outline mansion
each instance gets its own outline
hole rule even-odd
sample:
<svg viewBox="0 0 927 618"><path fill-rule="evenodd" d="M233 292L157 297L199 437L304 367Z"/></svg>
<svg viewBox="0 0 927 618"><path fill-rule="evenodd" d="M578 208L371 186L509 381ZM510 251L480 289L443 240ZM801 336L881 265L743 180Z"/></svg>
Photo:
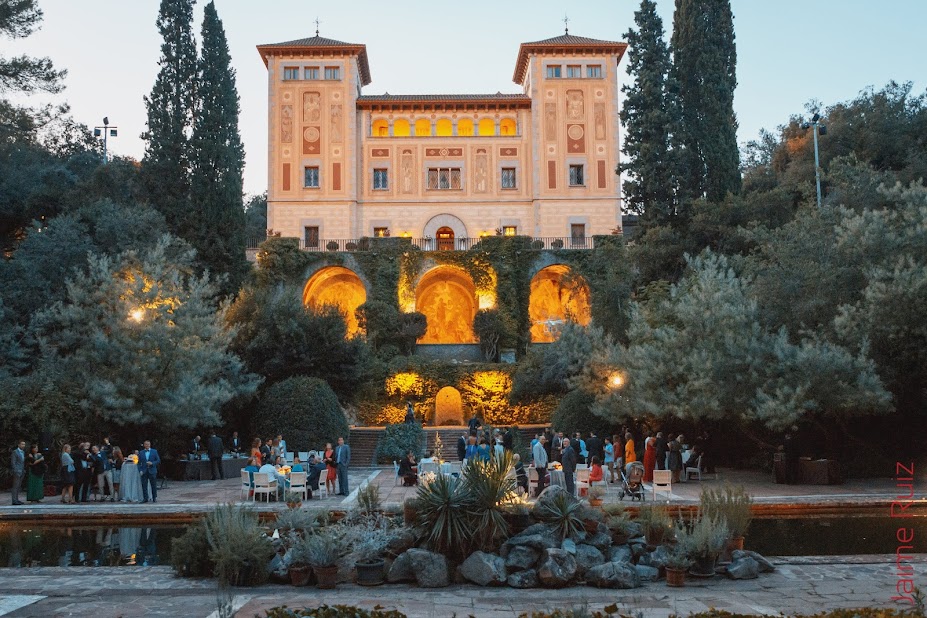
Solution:
<svg viewBox="0 0 927 618"><path fill-rule="evenodd" d="M523 91L518 94L461 94L367 95L361 91L372 81L366 46L323 38L315 37L257 47L268 69L269 127L268 227L284 237L297 237L305 250L350 250L352 239L387 236L411 238L422 250L467 249L481 236L501 234L535 237L555 247L585 248L595 235L607 235L621 228L618 165L619 150L618 67L627 44L568 35L520 45L513 78Z"/></svg>

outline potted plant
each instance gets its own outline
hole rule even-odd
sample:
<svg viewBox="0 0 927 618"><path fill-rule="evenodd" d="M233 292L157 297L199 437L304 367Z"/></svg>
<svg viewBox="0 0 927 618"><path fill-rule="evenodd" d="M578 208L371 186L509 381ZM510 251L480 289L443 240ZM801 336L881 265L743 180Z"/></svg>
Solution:
<svg viewBox="0 0 927 618"><path fill-rule="evenodd" d="M640 524L646 537L649 546L656 547L662 543L667 531L672 528L672 522L667 509L664 505L645 505L640 507L636 521Z"/></svg>
<svg viewBox="0 0 927 618"><path fill-rule="evenodd" d="M588 489L587 495L590 506L595 507L602 507L604 497L606 493L606 489L600 486L593 486Z"/></svg>
<svg viewBox="0 0 927 618"><path fill-rule="evenodd" d="M290 559L288 570L288 575L293 586L305 586L309 584L312 575L311 556L308 543L306 539L301 538L288 550L288 555Z"/></svg>
<svg viewBox="0 0 927 618"><path fill-rule="evenodd" d="M331 528L324 528L316 533L308 536L305 541L307 545L306 549L309 563L312 567L316 576L318 587L322 589L331 589L336 588L338 572L337 562L341 552L341 545L339 537Z"/></svg>
<svg viewBox="0 0 927 618"><path fill-rule="evenodd" d="M367 483L358 490L357 497L357 506L360 512L366 515L372 515L382 510L382 503L378 485Z"/></svg>
<svg viewBox="0 0 927 618"><path fill-rule="evenodd" d="M665 562L666 580L668 586L673 587L683 587L685 584L685 575L692 563L686 555L684 550L679 547L681 546L676 546L668 555Z"/></svg>
<svg viewBox="0 0 927 618"><path fill-rule="evenodd" d="M562 249L564 245L564 243L562 239L559 238L555 239L551 242L551 247L554 249Z"/></svg>
<svg viewBox="0 0 927 618"><path fill-rule="evenodd" d="M710 489L701 491L701 510L708 516L722 519L727 525L730 536L725 547L724 555L728 562L730 554L733 550L743 550L744 538L752 518L752 499L742 486L735 487L725 486L719 490Z"/></svg>
<svg viewBox="0 0 927 618"><path fill-rule="evenodd" d="M302 506L302 495L298 492L288 491L284 491L284 500L287 505L289 509L296 509Z"/></svg>
<svg viewBox="0 0 927 618"><path fill-rule="evenodd" d="M359 585L372 586L383 584L385 577L385 562L383 555L393 538L393 534L385 529L373 527L363 527L361 539L354 543L353 553L361 557L355 561L356 581Z"/></svg>
<svg viewBox="0 0 927 618"><path fill-rule="evenodd" d="M337 251L338 249L338 243L333 240L330 240L326 245L326 249L331 252Z"/></svg>
<svg viewBox="0 0 927 618"><path fill-rule="evenodd" d="M215 572L220 582L235 586L259 585L267 579L267 566L275 552L271 541L259 524L257 514L238 506L226 505L218 507L204 518L205 531L209 546L209 559L215 566Z"/></svg>
<svg viewBox="0 0 927 618"><path fill-rule="evenodd" d="M700 577L712 577L715 573L714 568L719 556L725 548L729 534L727 524L721 519L707 516L702 512L687 526L683 526L681 530L677 528L677 540L680 548L693 563L690 569L690 574Z"/></svg>
<svg viewBox="0 0 927 618"><path fill-rule="evenodd" d="M544 241L540 239L534 239L531 244L531 248L535 250L540 250L544 248Z"/></svg>

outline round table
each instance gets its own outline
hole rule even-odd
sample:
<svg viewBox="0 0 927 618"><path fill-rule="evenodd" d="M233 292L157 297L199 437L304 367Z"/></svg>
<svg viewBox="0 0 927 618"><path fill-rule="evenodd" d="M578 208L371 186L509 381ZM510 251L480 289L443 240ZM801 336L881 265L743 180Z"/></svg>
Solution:
<svg viewBox="0 0 927 618"><path fill-rule="evenodd" d="M135 502L139 502L143 499L142 494L142 486L137 464L126 461L121 467L119 493L120 501Z"/></svg>
<svg viewBox="0 0 927 618"><path fill-rule="evenodd" d="M562 469L549 469L550 479L550 485L555 486L566 487L565 481L565 477L564 473Z"/></svg>

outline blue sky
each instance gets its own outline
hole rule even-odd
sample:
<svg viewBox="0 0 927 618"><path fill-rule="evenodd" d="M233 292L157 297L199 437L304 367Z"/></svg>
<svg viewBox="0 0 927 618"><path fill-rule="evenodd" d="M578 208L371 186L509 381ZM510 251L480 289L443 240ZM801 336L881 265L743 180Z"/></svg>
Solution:
<svg viewBox="0 0 927 618"><path fill-rule="evenodd" d="M416 0L402 0L391 5L369 0L324 3L293 0L215 0L228 36L242 104L241 129L246 149L245 192L256 193L266 189L267 137L266 70L254 46L313 35L317 16L322 36L367 45L373 81L365 94L517 92L518 88L511 80L519 44L562 34L564 14L568 14L571 34L619 41L632 24L639 0L550 1L546 0L472 0L456 3ZM815 99L827 104L849 99L868 86L883 87L889 80L914 81L917 94L927 89L927 38L921 32L927 20L927 3L923 0L732 0L738 49L738 87L735 98L741 143L755 137L761 128L774 129ZM67 89L53 101L69 101L74 117L89 125L99 124L105 114L120 128L120 137L110 142L115 152L140 158L145 147L139 137L146 119L142 97L150 91L157 69L160 42L155 25L159 0L39 0L46 19L40 32L23 41L3 41L3 54L30 53L50 56L59 67L68 69ZM657 0L667 31L671 29L674 0ZM195 16L198 39L204 1L198 0ZM36 104L48 98L31 97Z"/></svg>

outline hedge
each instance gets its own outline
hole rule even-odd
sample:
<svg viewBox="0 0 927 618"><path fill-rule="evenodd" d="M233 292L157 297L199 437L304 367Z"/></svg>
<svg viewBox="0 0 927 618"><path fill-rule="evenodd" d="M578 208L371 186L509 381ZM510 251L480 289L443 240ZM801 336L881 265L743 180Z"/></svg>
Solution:
<svg viewBox="0 0 927 618"><path fill-rule="evenodd" d="M281 381L268 388L260 402L254 423L257 434L265 439L282 433L290 451L320 449L327 442L336 443L339 436L347 438L349 428L335 393L326 382L317 378L298 376Z"/></svg>

